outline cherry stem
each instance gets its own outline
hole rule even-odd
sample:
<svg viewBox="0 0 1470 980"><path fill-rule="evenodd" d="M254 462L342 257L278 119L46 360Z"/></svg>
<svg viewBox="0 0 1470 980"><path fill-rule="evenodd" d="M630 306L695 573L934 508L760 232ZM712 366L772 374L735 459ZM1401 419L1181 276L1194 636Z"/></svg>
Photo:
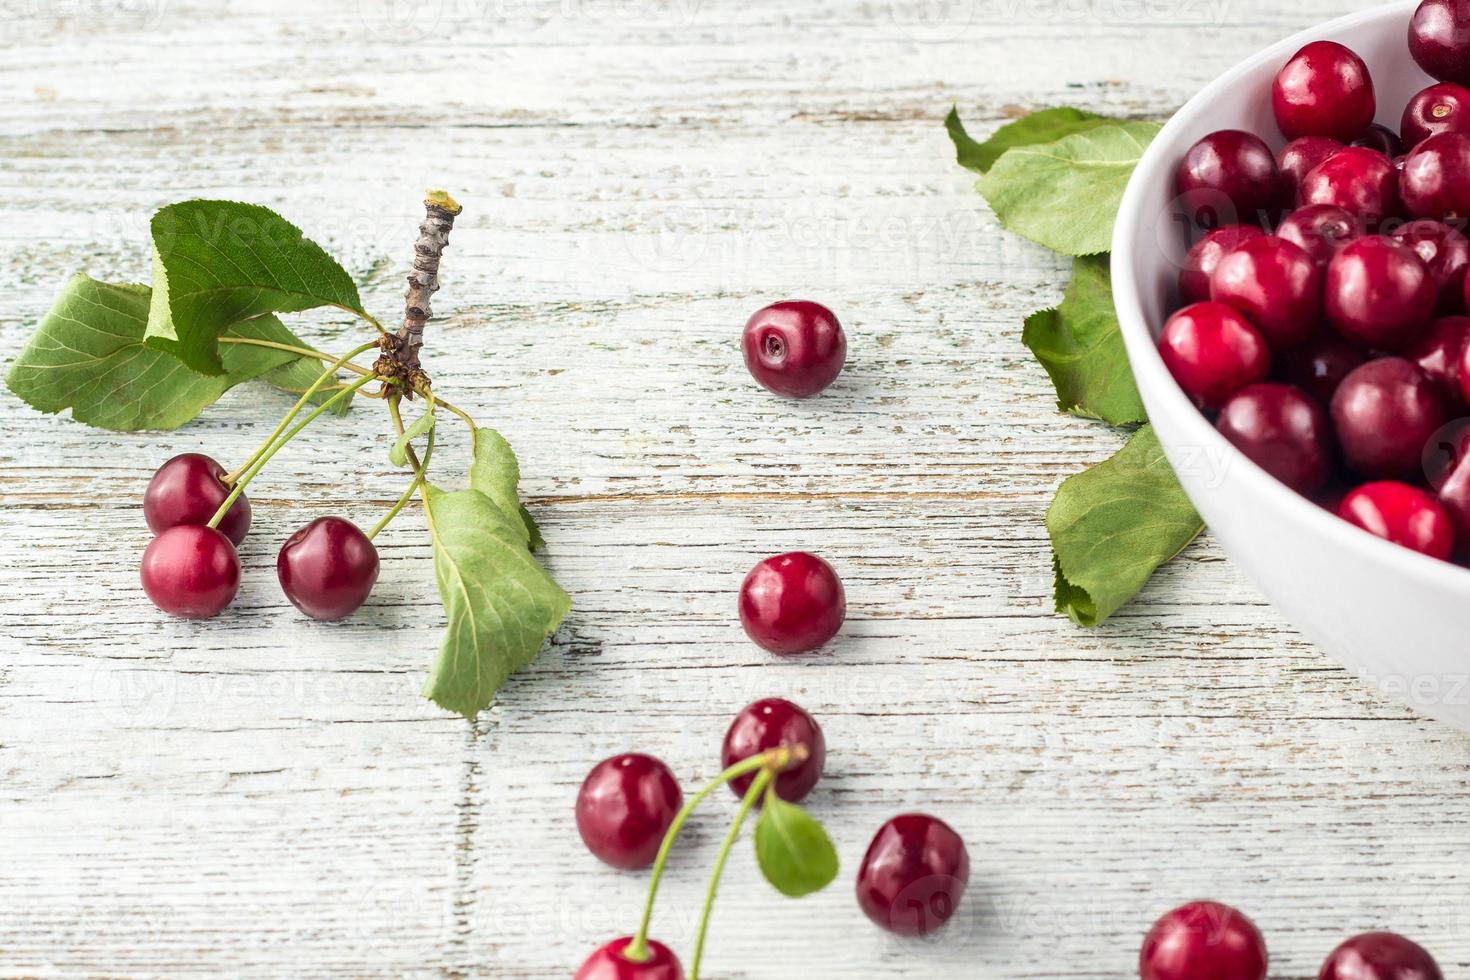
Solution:
<svg viewBox="0 0 1470 980"><path fill-rule="evenodd" d="M350 396L358 389L376 380L375 376L368 376L354 382L326 400L282 437L270 445L254 464L234 482L233 488L208 523L209 527L216 528L227 512L249 483L276 453L318 417L332 408L334 404Z"/></svg>
<svg viewBox="0 0 1470 980"><path fill-rule="evenodd" d="M748 789L725 837L715 863L707 891L688 980L698 980L701 961L709 923L718 888L728 856L750 811L756 802L767 789L775 777L773 768L767 767L761 770Z"/></svg>
<svg viewBox="0 0 1470 980"><path fill-rule="evenodd" d="M435 433L432 427L428 433L422 461L415 461L416 468L412 481L389 511L366 535L370 540L375 538L408 504L424 480L429 462L434 448ZM403 426L401 416L397 410L398 396L396 390L390 398L391 411L395 420L395 426L402 435ZM432 414L434 402L430 401L428 411ZM412 452L412 447L408 446L408 451Z"/></svg>

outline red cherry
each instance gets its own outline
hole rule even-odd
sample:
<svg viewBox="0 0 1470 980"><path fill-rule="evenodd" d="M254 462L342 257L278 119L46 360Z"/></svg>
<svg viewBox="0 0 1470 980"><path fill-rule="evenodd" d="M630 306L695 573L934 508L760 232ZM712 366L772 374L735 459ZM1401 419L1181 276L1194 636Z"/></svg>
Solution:
<svg viewBox="0 0 1470 980"><path fill-rule="evenodd" d="M1401 121L1400 131L1403 144L1411 149L1430 136L1445 132L1470 132L1470 89L1454 83L1440 82L1427 87L1415 95L1406 106Z"/></svg>
<svg viewBox="0 0 1470 980"><path fill-rule="evenodd" d="M1299 345L1312 335L1322 316L1322 273L1305 249L1281 237L1268 235L1247 240L1221 258L1211 276L1211 299L1240 311L1263 333L1274 350Z"/></svg>
<svg viewBox="0 0 1470 980"><path fill-rule="evenodd" d="M1444 427L1425 444L1423 458L1424 469L1441 505L1445 508L1455 526L1455 537L1462 547L1470 544L1470 420L1461 419Z"/></svg>
<svg viewBox="0 0 1470 980"><path fill-rule="evenodd" d="M226 472L211 456L195 453L185 453L169 459L153 475L144 494L144 516L149 527L156 535L175 525L206 525L232 490L221 481ZM219 524L219 529L237 546L244 540L251 523L251 506L243 492L231 506Z"/></svg>
<svg viewBox="0 0 1470 980"><path fill-rule="evenodd" d="M631 870L651 866L665 835L682 805L682 794L673 774L665 764L652 756L630 753L603 760L592 769L582 784L575 805L577 827L584 843L597 858L614 867Z"/></svg>
<svg viewBox="0 0 1470 980"><path fill-rule="evenodd" d="M1402 154L1403 150L1403 145L1398 135L1387 127L1380 124L1374 123L1369 126L1362 135L1351 141L1351 146L1366 147L1377 151L1392 159Z"/></svg>
<svg viewBox="0 0 1470 980"><path fill-rule="evenodd" d="M1404 207L1410 214L1418 217L1438 219L1462 219L1470 215L1470 135L1448 132L1430 137L1417 145L1405 158L1399 181L1399 189Z"/></svg>
<svg viewBox="0 0 1470 980"><path fill-rule="evenodd" d="M1299 389L1286 384L1262 383L1249 386L1236 393L1222 407L1216 422L1217 429L1243 454L1298 493L1311 494L1325 484L1332 471L1332 438L1326 413L1314 399Z"/></svg>
<svg viewBox="0 0 1470 980"><path fill-rule="evenodd" d="M1437 964L1427 951L1409 939L1390 932L1369 932L1350 938L1336 948L1322 965L1318 980L1444 980Z"/></svg>
<svg viewBox="0 0 1470 980"><path fill-rule="evenodd" d="M1410 247L1386 236L1368 235L1348 243L1328 264L1325 280L1325 310L1328 321L1342 336L1363 346L1385 350L1401 350L1414 342L1431 321L1437 301L1437 287L1429 270Z"/></svg>
<svg viewBox="0 0 1470 980"><path fill-rule="evenodd" d="M1264 336L1236 311L1222 304L1210 302L1190 305L1174 313L1166 322L1159 339L1160 356L1180 387L1203 408L1216 409L1233 393L1249 384L1265 380L1270 368L1270 352Z"/></svg>
<svg viewBox="0 0 1470 980"><path fill-rule="evenodd" d="M1383 357L1360 366L1345 378L1332 398L1331 415L1344 460L1350 468L1364 476L1377 479L1412 479L1421 474L1424 446L1445 421L1447 414L1444 397L1431 379L1412 362L1398 357Z"/></svg>
<svg viewBox="0 0 1470 980"><path fill-rule="evenodd" d="M738 713L726 733L722 748L722 767L727 768L749 757L780 747L805 747L807 755L777 775L774 785L776 794L788 802L798 802L807 796L820 778L825 765L825 740L821 729L813 717L794 703L781 698L767 698L752 703ZM730 780L729 784L737 796L743 797L756 776L753 772Z"/></svg>
<svg viewBox="0 0 1470 980"><path fill-rule="evenodd" d="M1337 152L1345 148L1345 144L1329 137L1317 136L1304 136L1290 141L1277 155L1277 161L1287 192L1287 203L1295 202L1301 181L1308 172Z"/></svg>
<svg viewBox="0 0 1470 980"><path fill-rule="evenodd" d="M241 568L234 546L222 532L204 525L178 525L162 531L144 550L140 571L141 583L150 600L162 611L183 618L208 618L220 613L233 599L240 585Z"/></svg>
<svg viewBox="0 0 1470 980"><path fill-rule="evenodd" d="M1374 222L1397 213L1401 205L1399 194L1399 174L1393 162L1381 152L1364 147L1348 147L1325 160L1302 177L1298 195L1298 204L1328 204L1340 207L1366 222Z"/></svg>
<svg viewBox="0 0 1470 980"><path fill-rule="evenodd" d="M1267 952L1264 939L1253 923L1235 908L1215 902L1197 901L1174 909L1160 918L1145 937L1139 959L1140 980L1264 980L1267 972Z"/></svg>
<svg viewBox="0 0 1470 980"><path fill-rule="evenodd" d="M1276 75L1272 87L1272 107L1280 130L1289 140L1308 135L1325 136L1345 142L1358 137L1372 122L1376 106L1372 81L1366 65L1358 55L1341 44L1329 41L1314 41L1301 48Z"/></svg>
<svg viewBox="0 0 1470 980"><path fill-rule="evenodd" d="M1470 85L1470 11L1461 0L1424 0L1412 16L1408 30L1408 46L1413 58L1426 73L1435 78Z"/></svg>
<svg viewBox="0 0 1470 980"><path fill-rule="evenodd" d="M1274 217L1283 203L1283 183L1272 152L1258 136L1239 130L1221 130L1203 137L1188 150L1177 171L1176 184L1182 208L1197 227L1217 228L1236 223L1261 223Z"/></svg>
<svg viewBox="0 0 1470 980"><path fill-rule="evenodd" d="M650 958L640 962L628 959L624 954L627 946L632 943L634 937L626 936L607 943L592 954L577 971L573 980L684 980L684 974L678 959L668 947L654 940L647 940Z"/></svg>
<svg viewBox="0 0 1470 980"><path fill-rule="evenodd" d="M846 352L845 335L836 317L824 306L810 301L782 301L763 308L751 316L743 330L743 353L747 369L761 385L778 394L796 398L805 398L817 394L833 382L844 367Z"/></svg>
<svg viewBox="0 0 1470 980"><path fill-rule="evenodd" d="M339 517L330 516L315 519L295 532L281 547L277 563L278 579L287 598L301 611L314 619L331 621L344 618L357 610L371 592L379 571L379 559L372 541L351 522Z"/></svg>
<svg viewBox="0 0 1470 980"><path fill-rule="evenodd" d="M1404 352L1405 358L1411 360L1435 382L1445 396L1447 405L1458 408L1464 404L1460 383L1460 369L1470 331L1470 316L1447 316L1433 321L1428 330L1418 341Z"/></svg>
<svg viewBox="0 0 1470 980"><path fill-rule="evenodd" d="M1322 331L1304 346L1286 352L1281 363L1281 377L1301 388L1324 405L1328 405L1339 384L1352 370L1366 361L1366 355L1358 348L1329 331Z"/></svg>
<svg viewBox="0 0 1470 980"><path fill-rule="evenodd" d="M741 622L749 638L766 650L784 655L813 651L824 645L835 636L844 621L846 606L843 585L831 565L816 555L804 552L791 552L762 560L748 573L740 589L738 608Z"/></svg>
<svg viewBox="0 0 1470 980"><path fill-rule="evenodd" d="M1205 234L1191 247L1182 264L1179 276L1180 303L1187 304L1209 300L1210 276L1223 256L1247 240L1264 235L1263 230L1255 225L1232 224L1216 229Z"/></svg>
<svg viewBox="0 0 1470 980"><path fill-rule="evenodd" d="M1334 205L1308 205L1291 212L1275 230L1278 236L1299 246L1320 266L1324 267L1344 246L1364 234L1362 222L1347 211Z"/></svg>
<svg viewBox="0 0 1470 980"><path fill-rule="evenodd" d="M1349 492L1339 505L1338 516L1378 537L1441 560L1447 560L1454 550L1454 529L1450 515L1434 496L1408 484L1395 481L1378 481L1366 483Z"/></svg>
<svg viewBox="0 0 1470 980"><path fill-rule="evenodd" d="M1438 309L1445 312L1454 312L1464 309L1464 282L1467 268L1470 268L1470 242L1461 232L1450 226L1430 219L1419 219L1408 223L1392 233L1391 237L1411 247L1426 266L1438 287Z"/></svg>
<svg viewBox="0 0 1470 980"><path fill-rule="evenodd" d="M927 814L909 813L893 817L879 828L865 854L857 875L857 894L859 905L870 920L883 929L904 936L923 936L943 926L957 911L968 882L970 866L967 850L961 837L947 823Z"/></svg>

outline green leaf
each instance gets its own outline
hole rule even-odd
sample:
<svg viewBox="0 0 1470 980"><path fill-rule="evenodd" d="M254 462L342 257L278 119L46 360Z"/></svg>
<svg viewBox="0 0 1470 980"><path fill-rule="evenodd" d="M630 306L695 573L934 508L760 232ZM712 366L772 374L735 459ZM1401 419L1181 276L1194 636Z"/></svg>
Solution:
<svg viewBox="0 0 1470 980"><path fill-rule="evenodd" d="M512 447L502 435L493 429L477 427L473 439L473 457L469 474L470 486L488 496L507 516L517 518L524 527L527 547L534 552L546 545L535 523L528 511L519 503L519 466Z"/></svg>
<svg viewBox="0 0 1470 980"><path fill-rule="evenodd" d="M281 390L298 395L310 388L330 362L323 362L318 359L300 357L268 372L263 377L264 381ZM356 394L354 393L332 404L327 412L339 416L346 415ZM311 403L320 404L327 401L340 392L327 385L313 394L310 399Z"/></svg>
<svg viewBox="0 0 1470 980"><path fill-rule="evenodd" d="M1153 122L1121 121L1074 133L1052 143L1014 147L1005 151L977 186L1007 229L1055 251L1070 255L1095 254L1109 249L1112 229L1124 188L1143 151L1161 127Z"/></svg>
<svg viewBox="0 0 1470 980"><path fill-rule="evenodd" d="M414 439L424 435L432 430L435 425L435 416L433 412L425 411L406 427L404 432L397 438L389 453L390 464L399 467L408 465L407 451L410 444Z"/></svg>
<svg viewBox="0 0 1470 980"><path fill-rule="evenodd" d="M1047 371L1056 389L1060 410L1118 425L1136 424L1148 420L1131 371L1114 310L1107 256L1078 257L1073 262L1073 278L1058 309L1034 312L1024 323L1023 342Z"/></svg>
<svg viewBox="0 0 1470 980"><path fill-rule="evenodd" d="M495 693L512 673L529 665L572 607L569 598L536 561L526 546L526 529L518 514L507 515L487 496L474 488L448 493L431 486L426 488L426 511L432 537L436 578L448 621L442 647L423 694L446 709L471 717L491 703Z"/></svg>
<svg viewBox="0 0 1470 980"><path fill-rule="evenodd" d="M224 371L216 341L229 324L272 312L296 311L331 305L365 316L355 284L345 270L318 245L304 237L299 229L266 207L235 202L192 200L160 209L152 218L154 289L147 330L147 345L173 354L199 373L219 374Z"/></svg>
<svg viewBox="0 0 1470 980"><path fill-rule="evenodd" d="M76 422L119 431L177 428L192 419L234 385L268 373L299 360L289 352L245 344L227 344L222 351L223 375L207 376L191 371L179 359L143 344L151 296L147 285L103 283L78 273L67 284L7 374L6 382L11 391L38 410L52 414L70 408ZM302 342L271 315L230 326L226 334L300 346Z"/></svg>
<svg viewBox="0 0 1470 980"><path fill-rule="evenodd" d="M1057 608L1082 626L1096 626L1135 595L1157 568L1181 552L1203 529L1203 524L1173 472L1150 425L1138 429L1123 448L1111 458L1062 482L1045 518L1053 548L1056 578L1055 595Z"/></svg>
<svg viewBox="0 0 1470 980"><path fill-rule="evenodd" d="M772 793L767 793L754 831L754 841L758 865L766 879L782 894L795 898L819 891L836 878L839 868L838 856L823 826L799 806L789 803Z"/></svg>
<svg viewBox="0 0 1470 980"><path fill-rule="evenodd" d="M531 551L538 551L546 548L546 543L535 520L526 507L522 505L519 509L520 516L527 529L528 535L528 546Z"/></svg>
<svg viewBox="0 0 1470 980"><path fill-rule="evenodd" d="M1085 131L1117 120L1084 110L1067 107L1053 107L1033 112L996 130L984 143L975 142L966 132L954 107L947 116L945 126L956 148L958 164L981 174L987 172L1004 152L1013 147L1053 142L1073 133Z"/></svg>

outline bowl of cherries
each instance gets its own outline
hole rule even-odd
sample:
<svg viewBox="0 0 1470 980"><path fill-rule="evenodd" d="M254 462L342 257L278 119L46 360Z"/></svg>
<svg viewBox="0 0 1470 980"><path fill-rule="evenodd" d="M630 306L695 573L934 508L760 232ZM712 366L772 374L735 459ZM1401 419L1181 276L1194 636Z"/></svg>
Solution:
<svg viewBox="0 0 1470 980"><path fill-rule="evenodd" d="M1113 236L1112 275L1119 323L1149 417L1181 482L1223 548L1300 630L1324 651L1420 711L1470 730L1470 284L1470 237L1470 3L1426 0L1383 7L1327 23L1260 52L1203 89L1165 125L1136 168L1124 196Z"/></svg>

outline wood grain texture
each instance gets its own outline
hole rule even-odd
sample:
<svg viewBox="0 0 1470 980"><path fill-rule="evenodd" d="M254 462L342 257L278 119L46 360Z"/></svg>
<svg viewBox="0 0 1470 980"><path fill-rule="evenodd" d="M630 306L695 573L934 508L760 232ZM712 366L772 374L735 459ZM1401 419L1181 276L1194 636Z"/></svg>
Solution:
<svg viewBox="0 0 1470 980"><path fill-rule="evenodd" d="M1104 428L1055 414L1049 384L1019 343L1021 317L1060 296L1065 264L999 231L953 160L940 120L953 101L981 135L1017 112L1054 103L1157 118L1262 44L1365 2L1214 0L1061 3L1042 0L473 0L204 3L41 0L4 6L0 37L0 340L15 350L70 272L146 278L147 217L161 203L202 194L275 206L344 260L380 317L397 315L423 188L447 186L465 206L446 256L425 358L441 392L511 438L573 614L543 656L472 726L416 696L443 626L418 510L384 532L381 582L370 605L344 625L303 623L274 585L273 550L293 526L327 511L371 522L399 493L380 407L366 402L287 447L257 484L240 601L206 625L162 620L137 588L141 488L162 458L198 448L229 462L246 456L290 400L251 385L175 434L109 435L5 401L0 484L0 976L565 978L596 944L633 928L646 879L597 866L577 840L570 805L585 770L605 755L636 748L660 754L689 788L716 771L719 740L734 710L760 695L789 695L821 718L831 754L813 805L837 839L845 872L828 892L793 904L768 889L742 851L731 863L707 957L710 978L1117 978L1130 976L1140 935L1164 908L1203 894L1240 904L1268 933L1277 979L1304 980L1346 934L1386 926L1420 938L1453 978L1470 972L1470 893L1466 873L1470 740L1381 699L1307 645L1205 539L1103 629L1084 633L1053 614L1043 510L1057 482L1118 445ZM901 944L868 927L851 896L851 877L878 823L905 808L941 814L968 840L974 871L962 918L940 940ZM733 613L739 579L760 556L801 546L821 551L845 576L851 613L841 641L817 657L778 662L746 642ZM850 366L834 389L810 403L782 403L755 389L738 360L737 329L754 307L788 294L829 302L849 328ZM733 796L699 816L668 880L655 931L688 957L703 883ZM329 350L348 348L358 331L341 316L312 314L290 324ZM435 459L450 481L465 439L450 427Z"/></svg>

